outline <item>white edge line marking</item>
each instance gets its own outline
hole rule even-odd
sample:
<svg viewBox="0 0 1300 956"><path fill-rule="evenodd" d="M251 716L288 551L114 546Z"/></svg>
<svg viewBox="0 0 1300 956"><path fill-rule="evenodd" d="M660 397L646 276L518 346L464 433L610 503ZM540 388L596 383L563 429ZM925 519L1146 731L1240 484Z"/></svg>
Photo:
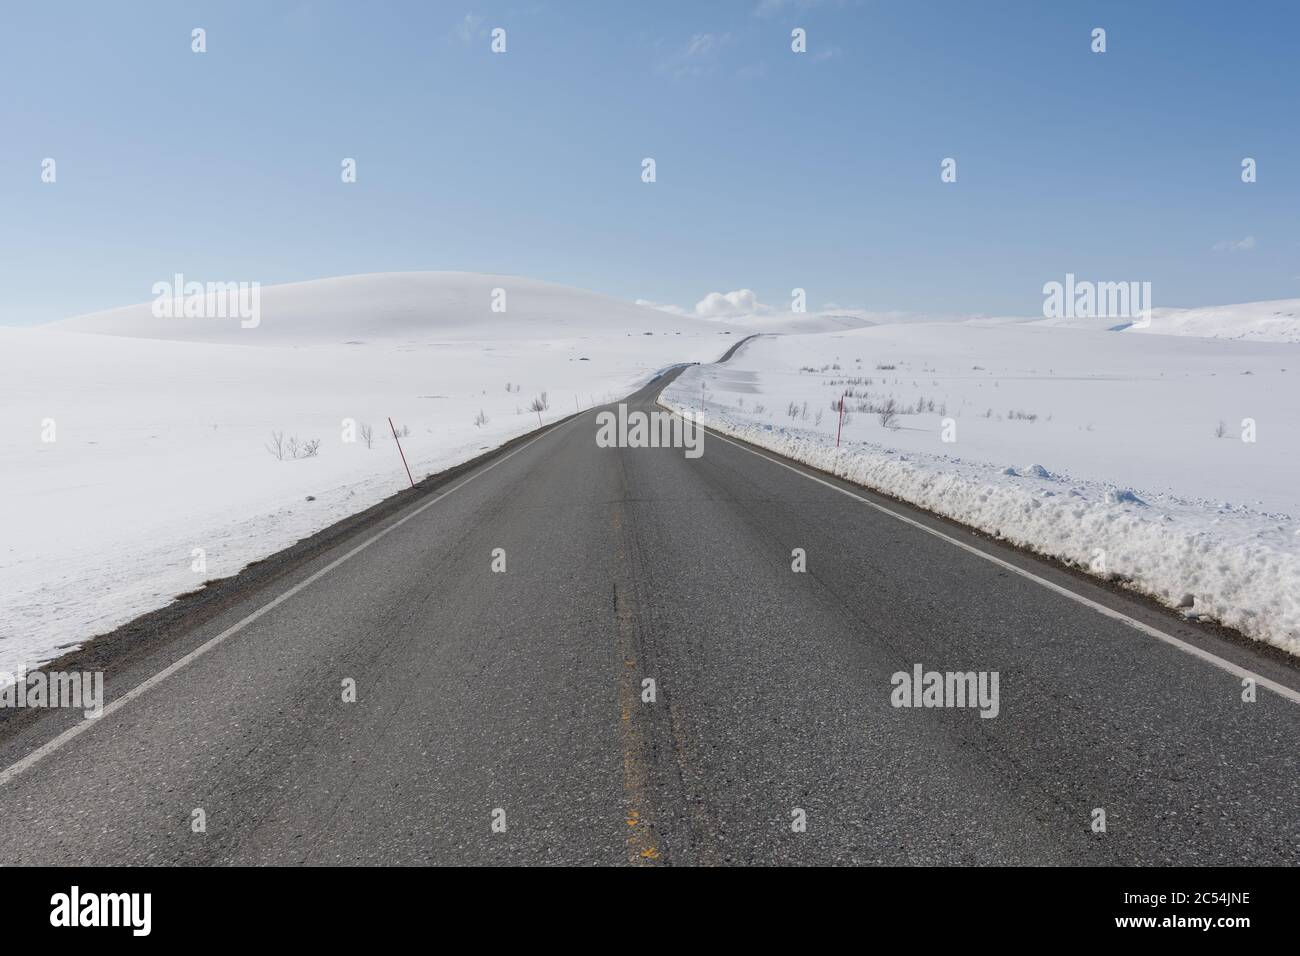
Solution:
<svg viewBox="0 0 1300 956"><path fill-rule="evenodd" d="M1242 667L1203 649L1037 575L1020 567L850 491L722 435L710 428L716 438L845 495L1012 572L1113 619L1117 620L1239 678L1249 678L1257 684L1296 704L1300 704L1300 692ZM672 413L682 417L675 409L668 408Z"/></svg>
<svg viewBox="0 0 1300 956"><path fill-rule="evenodd" d="M0 772L0 788L115 712L144 694L171 675L181 670L278 606L319 580L333 570L454 492L540 440L564 428L577 419L576 415L570 422L553 427L479 470L451 488L439 494L353 548L217 635L211 638L165 668L109 703L97 717L84 719L73 725Z"/></svg>

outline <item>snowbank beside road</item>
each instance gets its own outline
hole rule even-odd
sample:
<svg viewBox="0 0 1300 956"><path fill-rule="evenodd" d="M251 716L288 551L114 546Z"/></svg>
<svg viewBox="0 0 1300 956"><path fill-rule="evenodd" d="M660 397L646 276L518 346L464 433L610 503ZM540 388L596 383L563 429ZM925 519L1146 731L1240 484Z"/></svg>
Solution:
<svg viewBox="0 0 1300 956"><path fill-rule="evenodd" d="M688 369L661 395L662 404L680 411L704 409L705 423L714 429L1132 587L1192 616L1217 621L1294 654L1300 654L1300 536L1291 505L1296 500L1293 389L1284 391L1300 357L1292 344L1271 346L1014 327L991 330L952 325L866 329L842 335L775 336L748 343L729 364ZM1242 443L1235 427L1216 440L1207 411L1219 407L1255 413L1268 421L1268 445ZM842 449L835 449L836 415L830 404L847 389L853 396ZM873 409L892 398L903 413L887 428ZM943 442L945 421L961 440Z"/></svg>
<svg viewBox="0 0 1300 956"><path fill-rule="evenodd" d="M261 324L244 329L236 319L156 319L148 303L36 328L0 328L0 632L0 672L31 668L215 578L225 577L409 485L387 418L403 430L402 445L416 480L461 463L539 426L531 401L547 393L544 423L627 394L673 361L716 360L740 333L591 293L526 279L449 272L346 277L263 289ZM273 432L320 444L315 456L278 459L267 450ZM505 312L493 311L494 289L506 290Z"/></svg>

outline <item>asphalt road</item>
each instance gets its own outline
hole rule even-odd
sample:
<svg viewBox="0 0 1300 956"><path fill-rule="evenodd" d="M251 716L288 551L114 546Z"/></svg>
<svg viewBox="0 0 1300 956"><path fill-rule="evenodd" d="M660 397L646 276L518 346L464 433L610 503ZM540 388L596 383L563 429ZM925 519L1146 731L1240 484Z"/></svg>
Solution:
<svg viewBox="0 0 1300 956"><path fill-rule="evenodd" d="M1236 675L711 433L698 460L677 449L597 448L595 409L566 422L319 555L286 577L110 675L117 708L74 737L49 744L78 718L53 712L0 738L1 768L46 745L39 761L0 776L0 860L13 864L525 863L1288 864L1300 863L1300 705L1265 689L1246 704ZM1014 551L887 502L887 507L1293 688L1299 683L1291 666ZM972 708L893 708L891 674L923 669L999 673L999 715L985 720ZM224 632L223 640L123 702L121 695ZM649 411L662 380L628 400ZM807 573L791 571L793 548L806 550ZM495 548L505 549L506 573L491 570ZM1093 832L1094 808L1105 809L1106 832ZM655 701L643 702L644 679L655 680ZM355 681L356 702L342 700L347 680Z"/></svg>

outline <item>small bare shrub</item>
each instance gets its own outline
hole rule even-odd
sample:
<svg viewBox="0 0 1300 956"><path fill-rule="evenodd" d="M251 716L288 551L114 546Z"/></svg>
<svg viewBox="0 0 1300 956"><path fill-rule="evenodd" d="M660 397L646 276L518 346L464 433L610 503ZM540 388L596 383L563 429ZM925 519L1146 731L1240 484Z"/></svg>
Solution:
<svg viewBox="0 0 1300 956"><path fill-rule="evenodd" d="M271 436L271 441L265 446L270 454L278 460L293 460L305 458L317 457L321 443L319 439L307 440L302 440L295 436L286 437L282 431L272 431Z"/></svg>
<svg viewBox="0 0 1300 956"><path fill-rule="evenodd" d="M878 419L880 424L885 428L897 428L898 408L896 401L891 397L878 407Z"/></svg>

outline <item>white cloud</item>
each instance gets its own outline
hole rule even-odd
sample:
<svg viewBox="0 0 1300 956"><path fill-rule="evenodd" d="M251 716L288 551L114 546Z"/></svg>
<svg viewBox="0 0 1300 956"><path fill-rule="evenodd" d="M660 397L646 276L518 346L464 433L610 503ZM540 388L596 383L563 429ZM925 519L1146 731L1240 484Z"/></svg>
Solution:
<svg viewBox="0 0 1300 956"><path fill-rule="evenodd" d="M658 65L659 71L677 78L704 75L714 69L722 50L732 39L730 34L699 33L692 35L688 42L669 56Z"/></svg>
<svg viewBox="0 0 1300 956"><path fill-rule="evenodd" d="M1247 236L1240 240L1222 240L1213 244L1212 250L1218 252L1228 252L1251 251L1256 247L1256 239L1252 236Z"/></svg>
<svg viewBox="0 0 1300 956"><path fill-rule="evenodd" d="M742 289L725 293L711 292L694 305L695 314L704 318L725 318L771 312L770 308L758 301L755 293L749 289Z"/></svg>
<svg viewBox="0 0 1300 956"><path fill-rule="evenodd" d="M676 315L684 316L690 314L688 311L678 306L670 304L662 304L649 300L638 298L634 303L640 306L652 308Z"/></svg>
<svg viewBox="0 0 1300 956"><path fill-rule="evenodd" d="M685 56L689 57L706 55L718 46L720 41L711 33L693 35L685 51Z"/></svg>

